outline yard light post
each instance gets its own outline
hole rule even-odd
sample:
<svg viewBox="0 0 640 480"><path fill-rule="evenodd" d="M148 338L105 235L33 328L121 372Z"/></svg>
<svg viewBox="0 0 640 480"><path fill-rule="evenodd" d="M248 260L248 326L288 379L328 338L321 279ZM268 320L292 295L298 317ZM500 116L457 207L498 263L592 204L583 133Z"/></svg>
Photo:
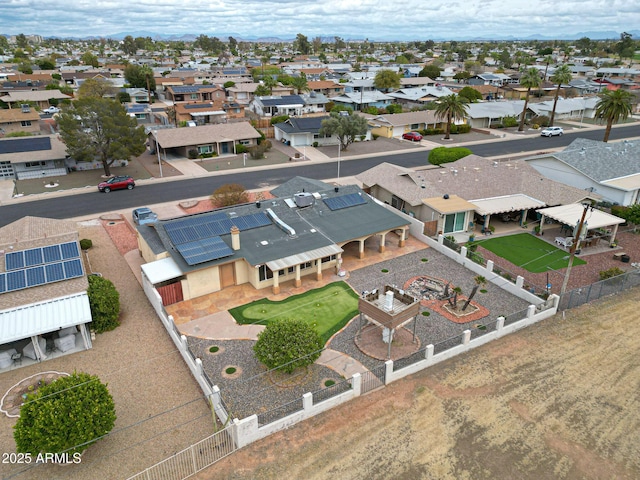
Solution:
<svg viewBox="0 0 640 480"><path fill-rule="evenodd" d="M578 224L576 237L570 248L570 253L568 266L565 275L562 287L560 293L562 296L565 292L568 284L570 273L573 263L576 250L579 243L585 221L586 215L589 210L594 208L592 204L583 204L584 210L581 218Z"/></svg>

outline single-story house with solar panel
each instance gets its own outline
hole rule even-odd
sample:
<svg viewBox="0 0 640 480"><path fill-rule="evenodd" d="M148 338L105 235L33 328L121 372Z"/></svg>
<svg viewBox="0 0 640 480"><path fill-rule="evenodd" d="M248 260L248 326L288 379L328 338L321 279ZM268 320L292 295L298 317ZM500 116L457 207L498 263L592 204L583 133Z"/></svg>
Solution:
<svg viewBox="0 0 640 480"><path fill-rule="evenodd" d="M236 145L240 144L249 147L257 144L257 139L261 137L260 133L248 122L239 122L235 123L213 124L180 128L160 129L149 133L149 142L152 153L156 153L157 144L163 153L170 153L188 158L190 150L196 150L200 155L215 154L220 155L236 153Z"/></svg>
<svg viewBox="0 0 640 480"><path fill-rule="evenodd" d="M600 199L599 195L546 178L521 159L504 163L491 161L476 155L470 155L455 162L436 167L432 166L415 170L387 163L380 164L356 176L363 185L363 190L378 199L424 222L430 235L442 233L447 235L474 231L477 223L479 229L488 229L492 217L507 222L516 220L522 223L538 219L534 209Z"/></svg>
<svg viewBox="0 0 640 480"><path fill-rule="evenodd" d="M142 265L143 286L148 295L153 287L158 291L165 305L223 290L234 285L249 283L258 289L271 287L274 293L280 293L280 282L293 281L297 287L302 284L302 277L311 277L320 280L324 271L330 269L339 273L346 247L360 258L364 258L366 242L374 237L379 251L384 251L386 242L397 239L400 246L404 246L408 233L409 222L368 195L355 185L335 187L319 181L297 177L271 191L277 198L228 207L167 220L161 220L154 224L137 226L139 249L147 263Z"/></svg>
<svg viewBox="0 0 640 480"><path fill-rule="evenodd" d="M77 228L73 222L27 216L0 229L0 371L30 364L58 356L92 348L89 324L92 320L88 294L88 282L79 245Z"/></svg>
<svg viewBox="0 0 640 480"><path fill-rule="evenodd" d="M225 99L226 93L222 87L215 85L170 85L166 87L165 96L168 100L175 102L201 102L214 101L217 99Z"/></svg>
<svg viewBox="0 0 640 480"><path fill-rule="evenodd" d="M280 116L281 115L298 116L304 114L305 100L299 95L293 95L277 96L273 95L271 96L262 96L256 97L250 102L249 109L255 113L262 117Z"/></svg>
<svg viewBox="0 0 640 480"><path fill-rule="evenodd" d="M67 168L65 162L67 156L65 144L55 135L44 135L42 136L8 138L0 139L0 179L15 178L20 179L40 178L67 175Z"/></svg>

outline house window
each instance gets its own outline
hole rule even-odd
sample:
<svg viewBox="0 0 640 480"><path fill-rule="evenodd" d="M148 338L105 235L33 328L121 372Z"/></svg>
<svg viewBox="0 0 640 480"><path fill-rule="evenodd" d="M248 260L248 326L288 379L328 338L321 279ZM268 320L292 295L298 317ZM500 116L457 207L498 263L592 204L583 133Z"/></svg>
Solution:
<svg viewBox="0 0 640 480"><path fill-rule="evenodd" d="M302 264L300 264L300 270L310 268L312 267L312 262L306 262Z"/></svg>
<svg viewBox="0 0 640 480"><path fill-rule="evenodd" d="M32 125L31 121L27 120L23 121L21 121L21 126L25 127L30 126Z"/></svg>
<svg viewBox="0 0 640 480"><path fill-rule="evenodd" d="M136 113L135 116L136 119L144 119L146 118L146 114L142 113Z"/></svg>
<svg viewBox="0 0 640 480"><path fill-rule="evenodd" d="M294 273L295 271L295 267L288 267L288 270L287 270L289 274Z"/></svg>
<svg viewBox="0 0 640 480"><path fill-rule="evenodd" d="M453 214L449 214L445 216L444 229L444 233L460 232L465 230L465 222L466 212L458 212Z"/></svg>
<svg viewBox="0 0 640 480"><path fill-rule="evenodd" d="M198 94L196 93L192 93L190 96L191 99L193 100L197 100L198 98Z"/></svg>
<svg viewBox="0 0 640 480"><path fill-rule="evenodd" d="M392 207L397 208L395 209L401 210L404 208L404 204L405 204L404 200L403 200L398 197L394 195L392 195L392 199L391 203Z"/></svg>
<svg viewBox="0 0 640 480"><path fill-rule="evenodd" d="M242 145L248 146L251 145L251 140L240 140L238 143Z"/></svg>
<svg viewBox="0 0 640 480"><path fill-rule="evenodd" d="M417 123L415 124L411 124L410 127L411 130L418 130L420 126L421 125Z"/></svg>
<svg viewBox="0 0 640 480"><path fill-rule="evenodd" d="M46 162L44 161L40 161L36 162L25 162L25 167L30 168L36 168L46 166Z"/></svg>
<svg viewBox="0 0 640 480"><path fill-rule="evenodd" d="M330 255L332 256L325 257L321 259L322 264L323 263L326 263L332 261L334 261L336 259L336 255Z"/></svg>
<svg viewBox="0 0 640 480"><path fill-rule="evenodd" d="M213 153L213 147L210 145L205 145L207 146L202 146L198 147L198 151L200 154L204 154Z"/></svg>
<svg viewBox="0 0 640 480"><path fill-rule="evenodd" d="M265 265L261 265L259 268L259 280L262 281L273 278L273 272Z"/></svg>

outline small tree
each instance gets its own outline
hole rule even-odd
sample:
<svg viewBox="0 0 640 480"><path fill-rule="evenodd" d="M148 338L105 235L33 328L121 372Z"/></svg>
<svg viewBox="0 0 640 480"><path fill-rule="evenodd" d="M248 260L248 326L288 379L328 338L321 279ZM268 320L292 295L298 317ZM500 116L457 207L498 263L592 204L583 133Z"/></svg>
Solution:
<svg viewBox="0 0 640 480"><path fill-rule="evenodd" d="M482 99L482 94L474 88L467 86L463 87L458 94L460 97L465 98L471 103Z"/></svg>
<svg viewBox="0 0 640 480"><path fill-rule="evenodd" d="M88 276L89 285L88 294L92 318L92 329L97 333L101 333L115 329L120 324L119 319L120 307L119 298L119 294L115 287L111 281L102 277L96 275Z"/></svg>
<svg viewBox="0 0 640 480"><path fill-rule="evenodd" d="M470 149L463 147L437 147L432 150L429 154L428 160L430 164L435 165L440 165L444 163L449 163L454 162L459 159L472 154L472 151Z"/></svg>
<svg viewBox="0 0 640 480"><path fill-rule="evenodd" d="M116 417L114 401L105 384L101 383L98 378L87 373L75 373L70 376L62 377L39 388L36 393L28 395L27 400L20 409L20 417L14 427L14 437L18 452L36 455L40 453L80 453L111 431L115 423Z"/></svg>
<svg viewBox="0 0 640 480"><path fill-rule="evenodd" d="M225 184L214 191L210 198L211 198L212 203L218 207L223 207L235 205L249 202L249 197L247 191L246 193L245 187L239 184Z"/></svg>
<svg viewBox="0 0 640 480"><path fill-rule="evenodd" d="M288 319L282 319L269 324L264 330L258 334L258 339L254 347L254 351L258 360L270 369L276 369L281 368L284 372L291 373L297 368L313 364L320 355L323 345L320 335L308 324L302 320Z"/></svg>
<svg viewBox="0 0 640 480"><path fill-rule="evenodd" d="M376 74L373 82L375 87L380 90L387 91L391 89L396 89L400 87L401 74L389 69L380 69Z"/></svg>
<svg viewBox="0 0 640 480"><path fill-rule="evenodd" d="M337 135L340 143L341 149L346 152L348 146L358 137L366 134L368 126L367 120L363 117L349 112L349 115L342 115L340 112L332 111L330 118L322 121L319 136L329 135L327 136Z"/></svg>

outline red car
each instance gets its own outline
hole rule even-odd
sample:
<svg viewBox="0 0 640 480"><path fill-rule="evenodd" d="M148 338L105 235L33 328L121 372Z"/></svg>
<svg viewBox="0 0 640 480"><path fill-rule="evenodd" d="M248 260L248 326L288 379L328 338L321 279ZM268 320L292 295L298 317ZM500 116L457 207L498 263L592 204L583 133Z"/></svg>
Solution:
<svg viewBox="0 0 640 480"><path fill-rule="evenodd" d="M101 182L98 186L99 191L107 193L113 190L126 189L132 190L135 186L135 182L131 176L115 176L104 182Z"/></svg>
<svg viewBox="0 0 640 480"><path fill-rule="evenodd" d="M421 141L423 137L422 136L422 135L417 132L407 132L402 135L402 138L406 140L415 141Z"/></svg>

